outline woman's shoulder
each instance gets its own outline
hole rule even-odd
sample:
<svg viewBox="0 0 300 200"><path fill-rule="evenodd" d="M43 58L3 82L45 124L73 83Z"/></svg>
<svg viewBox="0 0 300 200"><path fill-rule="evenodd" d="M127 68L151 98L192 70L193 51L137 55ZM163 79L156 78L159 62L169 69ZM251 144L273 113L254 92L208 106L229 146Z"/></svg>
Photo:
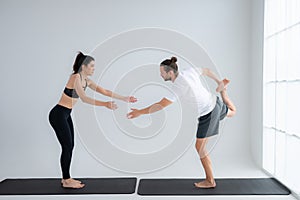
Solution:
<svg viewBox="0 0 300 200"><path fill-rule="evenodd" d="M71 85L75 83L76 79L77 81L80 80L80 75L78 74L74 74L72 73L69 77L68 82L67 80L67 85L70 85L71 83Z"/></svg>
<svg viewBox="0 0 300 200"><path fill-rule="evenodd" d="M79 78L80 80L80 76L79 73L74 73L76 74L72 73L70 76L70 79L75 79Z"/></svg>

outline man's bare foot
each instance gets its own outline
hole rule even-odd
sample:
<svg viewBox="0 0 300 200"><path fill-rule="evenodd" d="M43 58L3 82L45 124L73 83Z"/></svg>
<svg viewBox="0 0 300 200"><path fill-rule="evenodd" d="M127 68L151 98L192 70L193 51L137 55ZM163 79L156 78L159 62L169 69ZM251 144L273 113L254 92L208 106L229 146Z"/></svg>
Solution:
<svg viewBox="0 0 300 200"><path fill-rule="evenodd" d="M62 187L67 188L79 189L84 187L86 185L84 184L83 184L79 181L72 179L64 179L62 182Z"/></svg>
<svg viewBox="0 0 300 200"><path fill-rule="evenodd" d="M217 88L216 87L216 92L220 92L224 90L225 88L226 90L226 86L229 84L230 80L226 79L223 79L219 84Z"/></svg>
<svg viewBox="0 0 300 200"><path fill-rule="evenodd" d="M195 187L200 188L208 188L206 189L211 188L215 188L216 186L216 182L215 181L211 182L207 180L202 181L197 183L194 183Z"/></svg>

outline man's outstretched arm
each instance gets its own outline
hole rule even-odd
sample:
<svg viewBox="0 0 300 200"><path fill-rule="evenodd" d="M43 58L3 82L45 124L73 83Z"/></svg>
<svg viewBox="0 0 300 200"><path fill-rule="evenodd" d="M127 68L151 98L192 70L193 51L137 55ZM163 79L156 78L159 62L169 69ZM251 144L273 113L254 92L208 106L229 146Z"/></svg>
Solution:
<svg viewBox="0 0 300 200"><path fill-rule="evenodd" d="M172 103L173 102L167 99L168 98L163 98L162 100L147 107L143 109L137 109L131 108L132 111L131 112L127 114L127 118L132 119L140 116L140 115L153 113L163 109L164 108Z"/></svg>

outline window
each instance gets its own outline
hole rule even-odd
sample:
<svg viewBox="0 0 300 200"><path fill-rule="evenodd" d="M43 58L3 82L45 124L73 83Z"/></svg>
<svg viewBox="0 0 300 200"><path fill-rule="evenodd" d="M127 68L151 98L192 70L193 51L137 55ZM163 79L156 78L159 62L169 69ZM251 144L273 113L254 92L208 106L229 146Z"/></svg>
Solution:
<svg viewBox="0 0 300 200"><path fill-rule="evenodd" d="M264 107L263 114L263 168L285 184L299 195L300 193L300 114L300 0L265 0L264 46L264 88L263 103Z"/></svg>

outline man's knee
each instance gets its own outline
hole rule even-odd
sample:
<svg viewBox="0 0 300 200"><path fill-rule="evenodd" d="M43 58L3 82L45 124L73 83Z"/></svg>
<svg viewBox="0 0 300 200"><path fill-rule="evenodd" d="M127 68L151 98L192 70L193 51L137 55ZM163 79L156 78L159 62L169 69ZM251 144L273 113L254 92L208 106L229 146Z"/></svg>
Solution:
<svg viewBox="0 0 300 200"><path fill-rule="evenodd" d="M196 151L199 152L200 150L200 145L197 143L196 142L195 147Z"/></svg>
<svg viewBox="0 0 300 200"><path fill-rule="evenodd" d="M206 150L201 150L198 152L200 159L202 159L206 158L208 154Z"/></svg>
<svg viewBox="0 0 300 200"><path fill-rule="evenodd" d="M202 146L196 144L195 147L198 154L200 158L203 158L207 156L207 152L205 148Z"/></svg>

